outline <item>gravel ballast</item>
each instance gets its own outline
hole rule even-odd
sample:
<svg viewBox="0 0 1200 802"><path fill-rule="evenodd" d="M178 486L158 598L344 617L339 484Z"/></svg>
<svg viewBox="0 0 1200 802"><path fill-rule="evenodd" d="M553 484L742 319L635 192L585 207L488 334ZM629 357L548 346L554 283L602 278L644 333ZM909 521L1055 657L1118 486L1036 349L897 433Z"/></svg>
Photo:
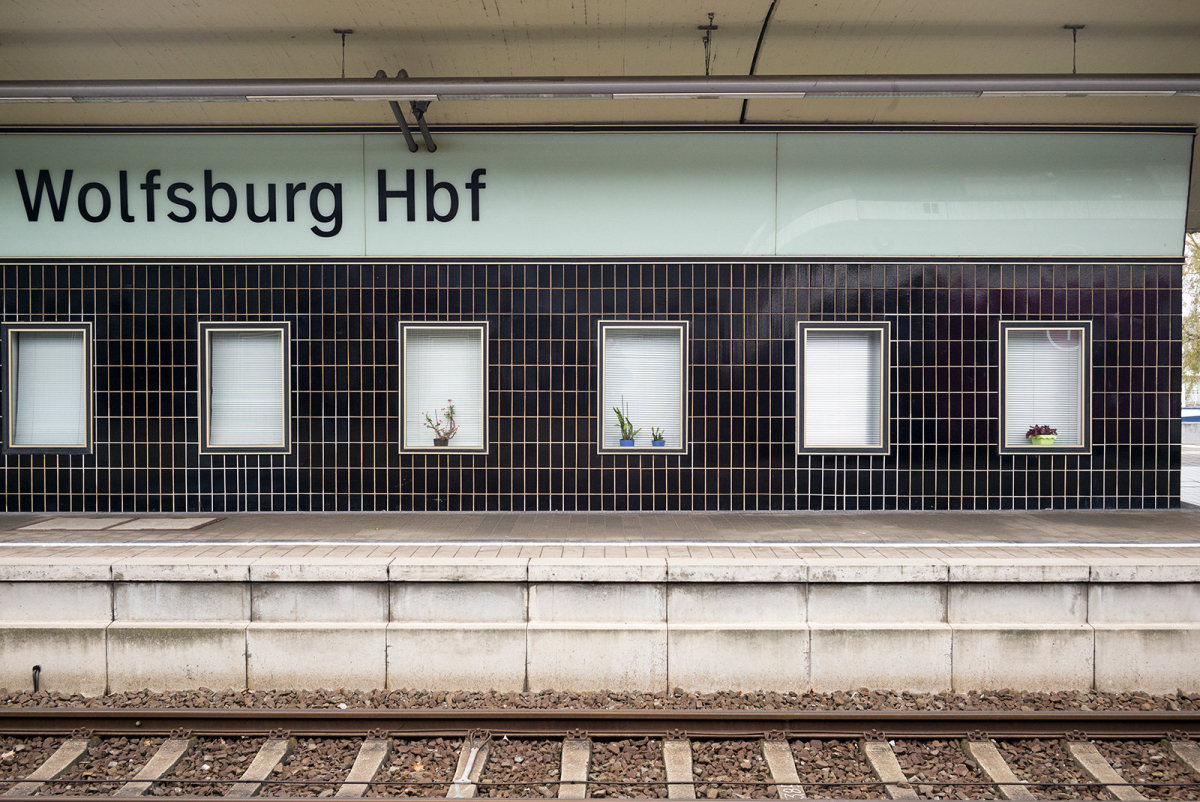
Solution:
<svg viewBox="0 0 1200 802"><path fill-rule="evenodd" d="M163 796L221 796L232 787L232 782L240 778L267 739L261 738L232 738L201 738L193 747L164 778L165 782L151 788L149 794ZM230 783L201 782L196 781L230 780Z"/></svg>
<svg viewBox="0 0 1200 802"><path fill-rule="evenodd" d="M1186 783L1186 787L1168 787L1151 785L1137 787L1142 794L1153 799L1186 800L1200 800L1200 787L1185 767L1168 754L1160 743L1147 741L1095 741L1099 751L1126 781L1133 783L1144 782L1158 782L1174 784Z"/></svg>
<svg viewBox="0 0 1200 802"><path fill-rule="evenodd" d="M1074 691L1031 693L1008 691L959 694L917 694L866 690L826 693L729 692L698 694L676 690L670 693L607 692L573 693L550 691L501 693L442 692L402 690L353 693L340 690L296 691L213 691L204 689L173 693L145 691L89 696L42 691L37 693L0 690L0 705L51 708L165 708L198 709L212 708L317 709L722 709L777 710L984 710L1007 711L1034 710L1200 710L1200 694L1153 695L1140 693L1107 693Z"/></svg>
<svg viewBox="0 0 1200 802"><path fill-rule="evenodd" d="M600 798L625 798L640 799L667 798L667 792L665 766L663 760L661 740L644 738L607 741L593 741L592 762L589 778L589 796ZM648 783L644 785L621 785L604 783L625 782L629 781Z"/></svg>
<svg viewBox="0 0 1200 802"><path fill-rule="evenodd" d="M561 740L521 739L498 738L492 740L489 759L480 778L479 797L557 798L562 746ZM536 785L507 785L503 783L539 783ZM487 786L483 783L497 783L493 786Z"/></svg>
<svg viewBox="0 0 1200 802"><path fill-rule="evenodd" d="M0 737L0 780L17 780L22 779L35 770L63 743L63 739L54 737L46 738L26 738ZM0 794L4 793L12 784L0 782Z"/></svg>
<svg viewBox="0 0 1200 802"><path fill-rule="evenodd" d="M792 746L798 774L807 796L812 798L859 799L876 799L884 797L882 786L875 785L876 779L871 772L857 743L853 741L813 739L793 741ZM808 785L815 783L833 783L830 785ZM839 783L860 783L845 786Z"/></svg>
<svg viewBox="0 0 1200 802"><path fill-rule="evenodd" d="M750 783L770 783L771 776L759 742L746 740L732 741L706 741L692 740L693 771L697 797L703 799L779 799L774 785L726 784L731 782L744 781Z"/></svg>
<svg viewBox="0 0 1200 802"><path fill-rule="evenodd" d="M896 740L891 743L904 774L913 782L922 797L937 799L993 799L997 797L995 786L989 784L973 760L964 753L957 742L942 740L917 741ZM941 785L947 783L980 783L976 785Z"/></svg>
<svg viewBox="0 0 1200 802"><path fill-rule="evenodd" d="M376 797L440 797L445 796L453 779L463 743L462 739L431 738L406 741L394 740L391 758L377 772L375 779L395 783L414 783L410 785L371 785L366 795Z"/></svg>
<svg viewBox="0 0 1200 802"><path fill-rule="evenodd" d="M276 768L260 794L265 797L311 796L332 797L348 773L361 746L363 740L354 738L305 738L299 740L293 752Z"/></svg>
<svg viewBox="0 0 1200 802"><path fill-rule="evenodd" d="M133 738L118 737L103 739L98 745L89 747L84 757L53 783L44 785L38 790L38 795L46 795L93 796L110 794L139 772L166 739L161 738ZM112 783L94 782L70 782L74 780L94 781L110 779L116 781Z"/></svg>
<svg viewBox="0 0 1200 802"><path fill-rule="evenodd" d="M1032 782L1063 783L1088 783L1093 782L1079 767L1056 740L1040 739L1009 741L997 741L1000 753L1018 778ZM1109 799L1108 794L1100 787L1034 786L1029 789L1036 796L1043 799Z"/></svg>

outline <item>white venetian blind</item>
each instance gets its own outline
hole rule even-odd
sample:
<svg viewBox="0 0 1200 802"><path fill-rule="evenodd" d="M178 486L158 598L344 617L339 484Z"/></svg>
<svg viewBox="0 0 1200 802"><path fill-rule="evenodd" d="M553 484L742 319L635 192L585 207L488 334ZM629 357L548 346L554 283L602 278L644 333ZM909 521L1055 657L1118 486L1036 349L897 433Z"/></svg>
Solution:
<svg viewBox="0 0 1200 802"><path fill-rule="evenodd" d="M455 409L455 422L460 426L446 448L483 448L486 401L484 394L484 342L481 328L457 329L426 329L408 328L405 337L404 371L405 415L405 448L434 449L434 431L424 425L426 412L436 420L452 400Z"/></svg>
<svg viewBox="0 0 1200 802"><path fill-rule="evenodd" d="M13 445L74 447L87 446L86 350L85 333L81 331L17 331L15 335L16 386L13 401L14 406Z"/></svg>
<svg viewBox="0 0 1200 802"><path fill-rule="evenodd" d="M805 333L803 379L803 448L866 448L882 446L882 334L878 331L823 329L808 329Z"/></svg>
<svg viewBox="0 0 1200 802"><path fill-rule="evenodd" d="M619 407L636 429L642 429L635 439L637 448L652 447L652 426L662 429L666 448L683 448L683 416L684 412L681 329L674 327L656 327L632 328L604 327L603 445L619 449L621 436L614 407Z"/></svg>
<svg viewBox="0 0 1200 802"><path fill-rule="evenodd" d="M1051 329L1008 329L1007 334L1005 403L1006 411L1005 444L1009 446L1030 445L1025 435L1032 425L1047 425L1058 430L1055 445L1082 445L1082 331L1056 328Z"/></svg>
<svg viewBox="0 0 1200 802"><path fill-rule="evenodd" d="M285 445L284 396L285 389L284 364L284 338L281 331L214 331L209 332L209 380L210 384L209 445L216 447L281 447Z"/></svg>

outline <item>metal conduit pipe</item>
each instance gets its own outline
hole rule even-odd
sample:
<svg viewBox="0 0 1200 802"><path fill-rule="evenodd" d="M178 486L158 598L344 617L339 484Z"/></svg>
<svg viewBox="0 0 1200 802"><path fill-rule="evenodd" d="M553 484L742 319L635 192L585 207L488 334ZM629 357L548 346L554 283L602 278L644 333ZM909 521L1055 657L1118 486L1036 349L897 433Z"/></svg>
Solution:
<svg viewBox="0 0 1200 802"><path fill-rule="evenodd" d="M1060 97L1083 96L1200 96L1200 74L1003 74L993 75L699 76L605 77L506 77L371 79L152 80L0 81L0 102L190 102L344 100L381 101L588 99L875 97Z"/></svg>

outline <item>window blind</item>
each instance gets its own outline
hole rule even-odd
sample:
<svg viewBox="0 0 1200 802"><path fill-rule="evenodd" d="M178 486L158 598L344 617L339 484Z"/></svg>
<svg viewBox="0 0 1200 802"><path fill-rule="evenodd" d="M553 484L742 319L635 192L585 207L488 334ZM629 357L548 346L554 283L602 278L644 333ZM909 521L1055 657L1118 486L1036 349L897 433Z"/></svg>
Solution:
<svg viewBox="0 0 1200 802"><path fill-rule="evenodd" d="M284 363L284 337L280 331L211 331L209 335L209 378L210 384L209 445L233 447L265 446L280 447L285 446L284 395L285 390Z"/></svg>
<svg viewBox="0 0 1200 802"><path fill-rule="evenodd" d="M666 448L683 448L683 409L682 338L680 329L672 327L619 328L605 326L604 343L603 434L602 440L604 448L620 448L621 434L614 408L618 406L640 432L635 438L637 447L651 447L652 427L663 429Z"/></svg>
<svg viewBox="0 0 1200 802"><path fill-rule="evenodd" d="M1005 420L1005 444L1009 446L1030 445L1025 433L1032 425L1047 425L1057 429L1058 435L1054 445L1082 445L1082 331L1051 327L1051 329L1008 329L1006 341Z"/></svg>
<svg viewBox="0 0 1200 802"><path fill-rule="evenodd" d="M411 329L406 329L404 362L405 422L405 448L434 448L434 431L424 425L426 412L436 419L452 400L456 411L455 420L460 429L449 441L448 448L483 448L486 401L484 394L484 345L482 328L458 329Z"/></svg>
<svg viewBox="0 0 1200 802"><path fill-rule="evenodd" d="M803 443L804 448L848 447L853 448L878 447L882 446L882 335L877 331L864 331L829 329L807 329L804 334Z"/></svg>
<svg viewBox="0 0 1200 802"><path fill-rule="evenodd" d="M13 401L13 446L86 446L88 419L85 334L81 331L19 331L12 333L16 340L15 349L16 385Z"/></svg>

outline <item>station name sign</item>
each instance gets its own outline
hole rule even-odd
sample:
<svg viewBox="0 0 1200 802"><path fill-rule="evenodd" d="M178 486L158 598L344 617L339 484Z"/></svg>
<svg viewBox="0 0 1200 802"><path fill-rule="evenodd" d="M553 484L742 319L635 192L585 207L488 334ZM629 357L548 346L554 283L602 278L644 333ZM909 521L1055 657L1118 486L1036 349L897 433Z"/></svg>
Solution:
<svg viewBox="0 0 1200 802"><path fill-rule="evenodd" d="M305 258L531 257L980 256L1180 256L1193 137L1172 134L964 133L612 133L443 134L436 153L408 153L400 136L381 134L0 134L0 258Z"/></svg>
<svg viewBox="0 0 1200 802"><path fill-rule="evenodd" d="M38 169L35 182L20 167L14 172L27 222L40 223L44 211L54 222L65 222L69 213L77 213L80 220L95 224L107 221L111 216L125 223L158 222L161 207L166 204L165 218L179 225L198 221L223 224L233 222L239 215L256 224L297 221L298 209L305 210L314 224L308 229L317 237L335 237L342 231L344 216L342 181L318 181L310 189L307 181L237 185L217 178L212 169L204 169L200 188L186 181L166 182L161 169L150 168L131 197L129 170L117 170L115 187L100 181L75 182L72 167L59 172L57 182L50 169ZM460 205L459 189L451 182L437 180L435 169L424 169L423 213L426 221L450 222L458 216ZM399 187L389 187L386 169L377 170L377 221L387 222L389 203L394 200L402 205L407 222L417 220L418 193L415 169L406 169ZM471 221L480 222L480 202L486 168L474 168L462 191L469 199Z"/></svg>

